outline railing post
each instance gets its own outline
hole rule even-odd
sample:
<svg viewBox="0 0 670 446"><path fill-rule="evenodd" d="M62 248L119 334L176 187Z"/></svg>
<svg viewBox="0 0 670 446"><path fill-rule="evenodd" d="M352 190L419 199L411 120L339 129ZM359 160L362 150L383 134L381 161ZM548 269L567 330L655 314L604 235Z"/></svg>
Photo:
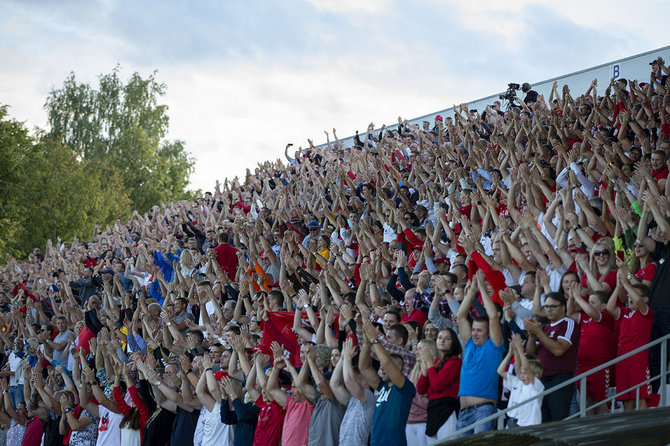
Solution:
<svg viewBox="0 0 670 446"><path fill-rule="evenodd" d="M635 409L637 411L639 411L640 390L640 388L638 385L636 388L636 392Z"/></svg>
<svg viewBox="0 0 670 446"><path fill-rule="evenodd" d="M586 415L586 397L587 385L586 387L587 382L586 377L583 377L580 381L580 391L579 402L580 414L580 418L584 418Z"/></svg>
<svg viewBox="0 0 670 446"><path fill-rule="evenodd" d="M504 422L505 414L501 412L500 411L497 421L497 430L504 430Z"/></svg>
<svg viewBox="0 0 670 446"><path fill-rule="evenodd" d="M665 407L667 403L667 394L666 390L667 380L667 340L663 340L661 344L661 349L660 380L659 390L660 392L660 407Z"/></svg>

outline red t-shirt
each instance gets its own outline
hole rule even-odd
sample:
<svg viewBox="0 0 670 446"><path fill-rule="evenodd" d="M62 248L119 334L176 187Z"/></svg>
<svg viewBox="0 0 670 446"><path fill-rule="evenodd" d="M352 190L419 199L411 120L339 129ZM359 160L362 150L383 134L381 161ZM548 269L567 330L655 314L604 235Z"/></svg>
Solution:
<svg viewBox="0 0 670 446"><path fill-rule="evenodd" d="M600 321L595 321L584 312L581 312L579 322L581 329L577 360L579 369L584 371L606 362L612 359L611 350L611 333L613 330L614 320L609 312L600 312ZM591 366L587 368L584 366Z"/></svg>
<svg viewBox="0 0 670 446"><path fill-rule="evenodd" d="M273 401L267 404L260 396L255 403L260 409L258 420L254 436L253 446L274 446L280 444L285 413L284 409L280 405Z"/></svg>
<svg viewBox="0 0 670 446"><path fill-rule="evenodd" d="M555 356L537 340L538 347L537 356L541 361L544 367L543 379L544 378L566 372L574 372L576 367L576 363L580 334L580 330L576 323L571 319L566 317L552 324L546 324L543 328L544 333L553 340L563 339L571 344L570 348L560 357Z"/></svg>
<svg viewBox="0 0 670 446"><path fill-rule="evenodd" d="M663 168L656 170L652 171L652 177L655 182L657 182L661 179L665 179L668 178L669 172L668 166L664 166Z"/></svg>
<svg viewBox="0 0 670 446"><path fill-rule="evenodd" d="M620 308L620 313L619 318L621 321L617 355L620 356L644 345L649 343L654 316L652 308L648 306L646 314L627 308ZM631 357L621 361L621 365L639 367L645 367L649 364L648 359L649 356L647 351L643 351Z"/></svg>
<svg viewBox="0 0 670 446"><path fill-rule="evenodd" d="M616 287L616 280L617 272L614 268L614 270L609 271L605 278L602 278L602 274L599 273L596 278L599 282L607 284L610 288L610 294ZM586 274L582 274L582 285L584 288L588 288L588 282Z"/></svg>
<svg viewBox="0 0 670 446"><path fill-rule="evenodd" d="M87 355L90 353L89 346L89 340L95 337L95 334L85 325L80 331L78 339L78 346L84 349L84 350Z"/></svg>
<svg viewBox="0 0 670 446"><path fill-rule="evenodd" d="M41 444L43 429L43 424L41 420L36 416L34 416L27 421L26 428L23 438L22 446L38 446Z"/></svg>
<svg viewBox="0 0 670 446"><path fill-rule="evenodd" d="M635 277L641 280L653 281L654 275L655 275L656 265L653 261L643 268L639 269L635 274Z"/></svg>
<svg viewBox="0 0 670 446"><path fill-rule="evenodd" d="M213 249L216 253L218 263L222 271L226 273L230 280L235 280L235 276L237 271L238 266L237 249L226 243L222 243Z"/></svg>

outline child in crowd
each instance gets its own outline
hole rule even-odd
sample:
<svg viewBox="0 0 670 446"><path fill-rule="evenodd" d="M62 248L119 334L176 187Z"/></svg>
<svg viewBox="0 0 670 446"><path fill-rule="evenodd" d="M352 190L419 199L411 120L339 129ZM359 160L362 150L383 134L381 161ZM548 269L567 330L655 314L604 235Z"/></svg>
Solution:
<svg viewBox="0 0 670 446"><path fill-rule="evenodd" d="M525 355L521 335L515 334L511 340L508 352L496 371L503 379L503 385L511 391L507 407L514 408L508 412L508 426L511 427L536 425L542 423L542 398L537 398L531 402L517 408L515 406L543 392L544 386L540 379L543 373L543 367L541 361L534 357L529 358ZM516 375L509 373L508 368L513 355L515 359L515 367Z"/></svg>
<svg viewBox="0 0 670 446"><path fill-rule="evenodd" d="M617 356L621 356L649 343L654 318L652 309L647 305L650 291L646 285L639 283L632 284L625 274L619 271L617 278L617 285L608 302L607 309L614 318L620 322L620 331L618 345ZM649 355L646 350L639 353L621 361L616 364L616 385L617 393L630 389L630 391L618 396L617 400L623 402L624 410L628 411L636 409L636 389L632 387L649 379L650 375L649 362ZM647 409L647 400L651 398L651 382L639 386L639 409ZM620 308L617 304L617 298L625 300L627 294L627 308Z"/></svg>

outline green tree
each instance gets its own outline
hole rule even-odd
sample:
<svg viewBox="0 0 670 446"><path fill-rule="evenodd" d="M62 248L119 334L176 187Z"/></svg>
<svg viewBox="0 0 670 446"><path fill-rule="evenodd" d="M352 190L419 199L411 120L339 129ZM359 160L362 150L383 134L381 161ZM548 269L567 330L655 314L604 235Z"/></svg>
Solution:
<svg viewBox="0 0 670 446"><path fill-rule="evenodd" d="M120 177L99 170L83 161L69 148L52 139L45 138L37 142L29 134L23 124L7 117L7 107L0 108L0 187L3 192L0 196L0 253L22 258L37 247L44 247L48 239L54 240L59 236L66 240L76 237L85 240L89 239L95 224L104 224L115 219L129 216L130 201L124 193Z"/></svg>
<svg viewBox="0 0 670 446"><path fill-rule="evenodd" d="M8 113L6 105L0 107L0 250L3 254L2 261L5 253L15 256L19 253L13 243L21 229L21 222L25 213L22 197L22 188L26 175L24 161L26 157L32 158L33 142L27 131L21 123L7 118Z"/></svg>
<svg viewBox="0 0 670 446"><path fill-rule="evenodd" d="M97 89L77 81L73 72L65 81L62 88L51 90L45 105L50 129L46 137L60 142L74 151L78 157L97 170L117 175L121 180L124 191L132 203L132 208L142 212L162 202L191 198L193 193L187 191L190 175L193 171L194 162L181 141L165 141L169 123L166 105L159 104L159 99L165 94L166 86L156 80L156 71L144 79L137 73L132 74L126 83L121 82L118 66L109 74L99 76Z"/></svg>

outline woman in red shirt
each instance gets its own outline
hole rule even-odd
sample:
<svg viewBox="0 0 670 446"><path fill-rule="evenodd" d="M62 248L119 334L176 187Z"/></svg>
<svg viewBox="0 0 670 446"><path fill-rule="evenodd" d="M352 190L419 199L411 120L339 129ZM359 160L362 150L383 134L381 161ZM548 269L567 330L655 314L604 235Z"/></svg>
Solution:
<svg viewBox="0 0 670 446"><path fill-rule="evenodd" d="M418 361L422 364L422 373L417 382L417 394L427 394L429 400L426 434L432 442L444 438L451 433L455 432L458 404L458 394L462 361L460 357L462 349L456 334L451 328L441 329L438 334L436 345L442 358L435 358L430 350L425 348L419 349Z"/></svg>
<svg viewBox="0 0 670 446"><path fill-rule="evenodd" d="M122 392L120 385L120 374L116 371L113 393L114 399L119 409L124 416L120 424L121 431L122 445L134 444L141 445L147 422L151 415L147 407L133 383L128 369L125 365L122 370L128 393L129 393L135 407L128 405L124 399L125 392ZM136 434L139 430L139 435Z"/></svg>
<svg viewBox="0 0 670 446"><path fill-rule="evenodd" d="M603 237L591 248L590 259L588 265L583 258L578 258L578 266L582 274L582 286L586 288L589 293L600 290L604 291L610 294L616 286L616 274L617 270L615 262L616 258L614 247L614 243L612 239Z"/></svg>
<svg viewBox="0 0 670 446"><path fill-rule="evenodd" d="M650 252L640 240L636 240L634 244L634 257L631 262L629 271L634 272L634 275L638 282L650 287L652 283L656 268L656 263L652 259Z"/></svg>

